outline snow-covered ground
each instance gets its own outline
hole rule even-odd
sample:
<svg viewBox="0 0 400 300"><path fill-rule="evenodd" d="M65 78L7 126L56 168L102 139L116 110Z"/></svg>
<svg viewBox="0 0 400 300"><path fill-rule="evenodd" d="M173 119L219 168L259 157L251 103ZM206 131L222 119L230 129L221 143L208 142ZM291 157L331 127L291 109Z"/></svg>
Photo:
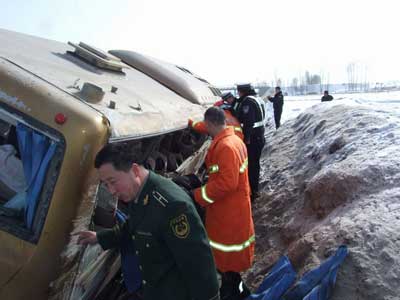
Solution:
<svg viewBox="0 0 400 300"><path fill-rule="evenodd" d="M400 214L400 112L400 92L334 95L335 101L320 103L320 96L285 97L282 126L276 132L270 124L266 132L266 145L262 153L260 186L263 195L252 204L256 236L256 252L254 265L245 275L248 284L253 288L257 287L273 264L283 255L287 254L298 273L302 274L324 261L341 243L348 246L349 254L339 271L332 300L400 300Z"/></svg>
<svg viewBox="0 0 400 300"><path fill-rule="evenodd" d="M331 102L324 102L324 104L335 103L337 104L342 103L352 104L350 103L372 106L372 107L390 111L400 114L400 91L395 91L391 92L367 93L339 94L333 94L334 100ZM284 106L282 116L282 123L297 116L306 109L314 105L321 103L321 99L322 95L310 95L306 96L286 96L284 99ZM272 111L272 104L269 105Z"/></svg>

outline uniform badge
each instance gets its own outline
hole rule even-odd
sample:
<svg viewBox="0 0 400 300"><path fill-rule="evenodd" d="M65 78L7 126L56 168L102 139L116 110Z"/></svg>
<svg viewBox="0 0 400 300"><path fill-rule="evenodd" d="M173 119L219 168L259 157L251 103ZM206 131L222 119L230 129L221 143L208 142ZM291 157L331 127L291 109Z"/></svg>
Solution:
<svg viewBox="0 0 400 300"><path fill-rule="evenodd" d="M171 228L176 237L181 238L185 238L189 235L190 231L190 227L189 223L185 214L183 214L171 220L170 223Z"/></svg>
<svg viewBox="0 0 400 300"><path fill-rule="evenodd" d="M248 105L244 105L246 106L243 106L243 113L247 114L249 111L250 107Z"/></svg>
<svg viewBox="0 0 400 300"><path fill-rule="evenodd" d="M147 205L149 200L149 196L147 194L144 198L143 203L144 207L145 206Z"/></svg>

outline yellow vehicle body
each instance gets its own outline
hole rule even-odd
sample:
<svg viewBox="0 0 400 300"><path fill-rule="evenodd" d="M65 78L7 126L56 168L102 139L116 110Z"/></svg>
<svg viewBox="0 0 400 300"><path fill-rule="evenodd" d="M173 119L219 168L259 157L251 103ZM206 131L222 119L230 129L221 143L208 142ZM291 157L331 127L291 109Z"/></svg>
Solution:
<svg viewBox="0 0 400 300"><path fill-rule="evenodd" d="M168 156L173 150L163 151L167 148L165 138L183 130L189 117L201 117L205 106L218 99L218 91L209 84L190 73L180 75L178 71L168 72L174 65L151 59L141 61L141 68L126 64L123 59L113 58L122 67L122 71L103 68L74 54L74 48L68 45L0 29L0 117L7 121L24 124L57 141L57 151L46 175L46 182L40 195L40 216L35 217L36 225L31 229L24 228L20 221L16 222L0 214L0 299L49 299L49 284L61 276L63 262L60 256L70 239L70 234L80 209L86 206L89 213L94 209L98 184L93 163L95 155L102 146L108 142L135 141L142 145L158 142L158 146L147 147L150 156L154 155L154 162ZM84 93L84 82L101 89L95 96ZM151 72L146 73L146 66L150 66ZM56 120L61 113L63 120ZM134 53L132 60L139 55ZM125 56L131 54L123 52Z"/></svg>
<svg viewBox="0 0 400 300"><path fill-rule="evenodd" d="M44 84L37 78L20 70L9 62L2 61L0 71L1 91L6 94L16 98L20 102L8 103L2 102L2 107L9 106L9 110L25 119L32 117L37 121L58 132L65 145L64 155L44 226L39 240L34 243L28 240L23 240L5 231L0 231L0 299L41 299L47 292L49 283L54 277L57 271L58 257L66 241L76 210L79 201L83 201L82 196L87 188L84 184L93 168L92 163L96 151L107 141L109 134L108 122L102 115L76 100L70 99L54 87ZM54 117L59 111L69 117L64 125L55 124ZM11 74L17 74L19 78L12 78ZM19 108L23 102L23 110ZM90 145L89 151L88 149L86 145Z"/></svg>

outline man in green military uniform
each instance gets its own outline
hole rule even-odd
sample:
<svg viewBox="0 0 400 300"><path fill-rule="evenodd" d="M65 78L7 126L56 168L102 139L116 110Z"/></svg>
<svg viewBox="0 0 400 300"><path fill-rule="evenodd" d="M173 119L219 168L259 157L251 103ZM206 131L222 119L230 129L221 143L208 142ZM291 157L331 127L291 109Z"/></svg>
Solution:
<svg viewBox="0 0 400 300"><path fill-rule="evenodd" d="M128 219L123 225L97 232L87 231L78 232L78 244L92 244L99 243L103 249L108 249L118 247L123 236L129 236L134 240L143 280L144 299L149 300L153 299L174 300L186 299L213 300L219 299L218 284L215 264L206 233L201 221L189 196L179 187L170 180L162 177L144 168L141 164L141 157L136 153L129 151L126 146L117 144L108 144L96 156L95 164L101 180L112 194L128 205Z"/></svg>

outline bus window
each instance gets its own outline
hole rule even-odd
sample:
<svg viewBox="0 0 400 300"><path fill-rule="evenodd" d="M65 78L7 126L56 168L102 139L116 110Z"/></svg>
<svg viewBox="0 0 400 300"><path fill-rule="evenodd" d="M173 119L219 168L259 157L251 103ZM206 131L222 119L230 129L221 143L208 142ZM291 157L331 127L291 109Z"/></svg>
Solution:
<svg viewBox="0 0 400 300"><path fill-rule="evenodd" d="M17 120L13 122L8 122L2 118L0 113L0 230L6 231L22 239L35 243L38 241L44 223L55 182L61 162L61 158L63 150L60 142Z"/></svg>

